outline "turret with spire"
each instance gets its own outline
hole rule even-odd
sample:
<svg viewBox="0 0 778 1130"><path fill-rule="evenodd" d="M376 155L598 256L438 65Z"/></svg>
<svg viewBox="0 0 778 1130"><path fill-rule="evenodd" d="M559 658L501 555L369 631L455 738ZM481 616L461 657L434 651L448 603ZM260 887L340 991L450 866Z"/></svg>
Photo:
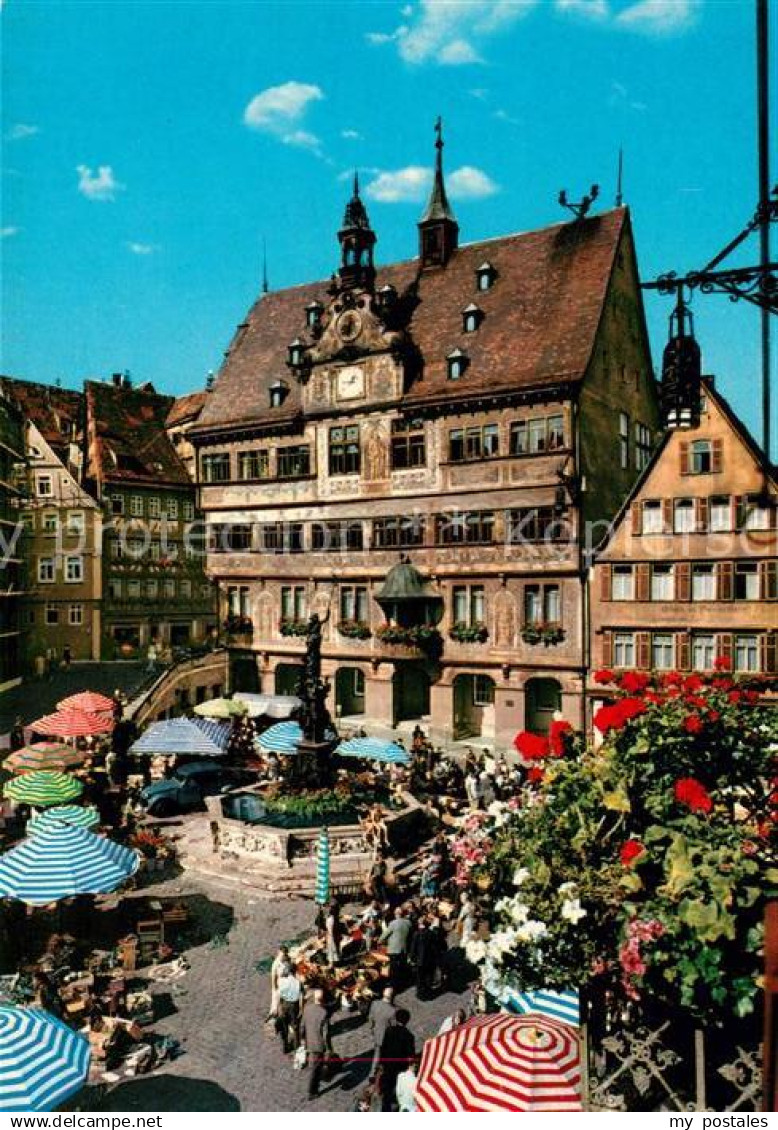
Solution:
<svg viewBox="0 0 778 1130"><path fill-rule="evenodd" d="M341 247L341 264L339 272L340 284L345 287L359 287L372 290L375 279L375 271L373 257L373 249L377 238L371 227L366 208L360 196L358 175L355 171L352 197L347 203L341 228L337 234Z"/></svg>
<svg viewBox="0 0 778 1130"><path fill-rule="evenodd" d="M443 170L442 153L444 145L442 134L442 119L438 117L435 127L436 139L435 144L436 152L435 171L432 189L426 209L418 225L420 241L420 258L423 267L444 266L458 245L459 226L449 203L446 191Z"/></svg>
<svg viewBox="0 0 778 1130"><path fill-rule="evenodd" d="M669 339L664 351L660 390L660 398L666 425L670 429L695 427L699 423L701 388L701 350L695 338L691 312L684 299L683 284L678 283L676 307L670 317Z"/></svg>

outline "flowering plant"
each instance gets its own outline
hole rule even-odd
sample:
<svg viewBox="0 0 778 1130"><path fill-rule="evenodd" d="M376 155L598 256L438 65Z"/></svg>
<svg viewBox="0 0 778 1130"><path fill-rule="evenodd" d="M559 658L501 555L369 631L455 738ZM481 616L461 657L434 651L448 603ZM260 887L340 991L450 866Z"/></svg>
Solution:
<svg viewBox="0 0 778 1130"><path fill-rule="evenodd" d="M500 818L485 818L467 837L465 879L476 887L486 874L494 896L491 938L473 944L471 956L492 974L524 989L557 988L607 992L614 1005L627 1001L636 1009L663 1002L684 1007L699 1021L717 1023L752 1010L760 973L764 902L778 887L778 792L774 757L778 747L778 719L753 686L719 669L711 676L601 672L594 678L613 698L593 718L602 742L595 749L562 725L546 737L521 733L515 744L528 769L526 786Z"/></svg>

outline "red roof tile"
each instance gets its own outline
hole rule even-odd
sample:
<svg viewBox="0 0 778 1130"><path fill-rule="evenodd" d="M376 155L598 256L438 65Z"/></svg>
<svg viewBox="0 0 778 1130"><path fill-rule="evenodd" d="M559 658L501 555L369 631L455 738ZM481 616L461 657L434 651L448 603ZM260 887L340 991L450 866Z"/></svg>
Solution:
<svg viewBox="0 0 778 1130"><path fill-rule="evenodd" d="M541 389L580 381L587 370L619 242L628 221L626 209L619 209L582 220L459 247L445 267L421 272L418 285L418 302L411 319L409 331L423 358L423 373L402 399L409 407L448 398L459 399L471 392ZM296 336L307 341L304 307L315 299L327 304L327 280L266 294L255 303L235 337L194 431L240 423L287 421L300 411L299 389L286 367L287 347ZM379 268L375 288L391 283L400 293L419 275L419 261L415 259ZM465 376L453 386L447 379L446 356L456 347L464 349L470 360ZM462 310L474 301L485 315L476 333L465 335L462 329ZM497 273L493 287L484 293L476 290L476 270L486 258ZM270 408L269 385L283 378L293 387L281 407Z"/></svg>
<svg viewBox="0 0 778 1130"><path fill-rule="evenodd" d="M166 424L168 428L176 426L188 421L197 419L205 405L208 395L207 391L203 390L178 397L174 402L167 416Z"/></svg>
<svg viewBox="0 0 778 1130"><path fill-rule="evenodd" d="M88 381L85 386L87 413L87 476L97 482L121 484L190 484L190 479L165 430L167 418L175 399L141 388L135 389Z"/></svg>
<svg viewBox="0 0 778 1130"><path fill-rule="evenodd" d="M81 392L5 376L0 379L7 396L14 401L26 419L32 422L58 456L62 456L70 442L80 442L83 436L84 412L84 398Z"/></svg>

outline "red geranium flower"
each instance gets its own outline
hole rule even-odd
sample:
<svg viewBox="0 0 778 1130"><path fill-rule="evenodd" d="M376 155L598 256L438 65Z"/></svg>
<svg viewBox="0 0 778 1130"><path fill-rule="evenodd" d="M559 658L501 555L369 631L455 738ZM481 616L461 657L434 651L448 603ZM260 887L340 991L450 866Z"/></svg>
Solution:
<svg viewBox="0 0 778 1130"><path fill-rule="evenodd" d="M548 756L550 751L548 740L544 737L528 731L522 731L517 736L514 743L517 750L522 756L528 760L535 760L542 759Z"/></svg>
<svg viewBox="0 0 778 1130"><path fill-rule="evenodd" d="M630 697L621 700L616 707L620 714L623 720L623 724L646 712L647 708L644 701L635 697Z"/></svg>
<svg viewBox="0 0 778 1130"><path fill-rule="evenodd" d="M759 692L754 690L746 690L745 693L745 699L747 703L753 705L759 702Z"/></svg>
<svg viewBox="0 0 778 1130"><path fill-rule="evenodd" d="M640 672L628 671L623 675L620 686L630 694L636 694L645 690L651 680L648 675Z"/></svg>
<svg viewBox="0 0 778 1130"><path fill-rule="evenodd" d="M692 674L685 679L684 684L684 688L687 693L693 693L704 688L704 681L698 674Z"/></svg>
<svg viewBox="0 0 778 1130"><path fill-rule="evenodd" d="M726 656L720 655L715 658L714 663L714 670L719 671L729 671L732 667L732 662L730 658Z"/></svg>
<svg viewBox="0 0 778 1130"><path fill-rule="evenodd" d="M620 729L630 720L645 712L647 708L645 702L640 699L630 697L619 700L615 705L601 707L596 713L593 720L595 726L601 733L605 734L612 729Z"/></svg>
<svg viewBox="0 0 778 1130"><path fill-rule="evenodd" d="M743 696L742 692L738 690L733 690L728 693L728 700L733 704L738 704L741 700Z"/></svg>
<svg viewBox="0 0 778 1130"><path fill-rule="evenodd" d="M600 669L593 674L594 682L601 685L613 683L616 681L616 677L613 671L606 669Z"/></svg>
<svg viewBox="0 0 778 1130"><path fill-rule="evenodd" d="M620 851L620 858L621 862L625 867L630 865L645 852L645 847L639 840L633 839L629 839L622 844Z"/></svg>
<svg viewBox="0 0 778 1130"><path fill-rule="evenodd" d="M538 783L542 781L544 776L544 770L538 766L532 766L527 773L527 780L531 783Z"/></svg>
<svg viewBox="0 0 778 1130"><path fill-rule="evenodd" d="M717 710L709 709L707 713L707 718L709 722L714 723L719 720L720 714Z"/></svg>
<svg viewBox="0 0 778 1130"><path fill-rule="evenodd" d="M565 735L572 734L573 729L570 723L566 721L553 721L550 727L549 738L549 744L552 755L556 757L564 756L566 750L565 739Z"/></svg>
<svg viewBox="0 0 778 1130"><path fill-rule="evenodd" d="M683 720L683 726L686 731L691 734L696 734L701 732L703 728L703 722L701 718L698 714L690 714Z"/></svg>
<svg viewBox="0 0 778 1130"><path fill-rule="evenodd" d="M684 681L683 677L679 671L671 671L664 674L661 680L663 685L669 687L680 687Z"/></svg>
<svg viewBox="0 0 778 1130"><path fill-rule="evenodd" d="M695 778L689 777L678 780L674 786L674 796L677 801L684 804L693 812L709 813L712 809L713 802L705 786Z"/></svg>

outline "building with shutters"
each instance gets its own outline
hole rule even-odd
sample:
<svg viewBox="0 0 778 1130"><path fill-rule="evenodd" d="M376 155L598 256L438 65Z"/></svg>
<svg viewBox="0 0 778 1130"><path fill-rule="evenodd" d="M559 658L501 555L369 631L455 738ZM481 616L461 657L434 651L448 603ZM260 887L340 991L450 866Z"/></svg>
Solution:
<svg viewBox="0 0 778 1130"><path fill-rule="evenodd" d="M616 520L610 538L596 558L590 577L592 668L711 671L718 656L727 658L736 672L774 674L778 669L778 533L776 529L777 488L775 475L758 446L709 378L702 378L695 408L683 427L671 426Z"/></svg>
<svg viewBox="0 0 778 1130"><path fill-rule="evenodd" d="M20 519L29 494L29 482L24 439L24 418L17 405L0 381L0 537L2 541L2 555L0 559L0 693L17 685L21 680L23 667L22 652L21 606L27 582L26 556L27 552L26 528Z"/></svg>
<svg viewBox="0 0 778 1130"><path fill-rule="evenodd" d="M234 684L267 692L294 692L302 660L306 622L313 611L326 618L322 654L334 714L374 728L421 724L441 740L479 737L507 745L522 726L545 732L555 714L582 723L588 634L584 601L587 523L612 520L650 456L660 424L629 214L622 208L533 231L463 245L445 190L440 133L432 195L418 226L417 257L380 267L375 262L376 238L356 181L338 234L339 264L332 278L261 295L238 329L189 439L197 449L201 504L209 526L208 572L220 584L222 620L231 635Z"/></svg>

